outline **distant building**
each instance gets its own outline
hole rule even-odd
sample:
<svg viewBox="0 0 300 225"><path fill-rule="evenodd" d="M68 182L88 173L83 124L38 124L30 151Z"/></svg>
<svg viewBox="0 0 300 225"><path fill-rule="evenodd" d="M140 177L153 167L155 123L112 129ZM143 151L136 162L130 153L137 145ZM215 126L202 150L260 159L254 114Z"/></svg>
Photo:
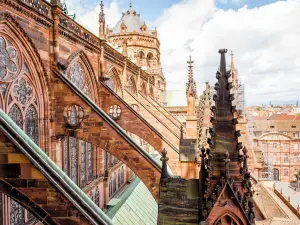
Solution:
<svg viewBox="0 0 300 225"><path fill-rule="evenodd" d="M286 181L293 181L297 173L300 169L300 137L299 139L300 131L300 115L275 114L268 118L262 117L253 117L252 125L255 144L262 150L264 161L265 168L264 166L263 175L264 179Z"/></svg>

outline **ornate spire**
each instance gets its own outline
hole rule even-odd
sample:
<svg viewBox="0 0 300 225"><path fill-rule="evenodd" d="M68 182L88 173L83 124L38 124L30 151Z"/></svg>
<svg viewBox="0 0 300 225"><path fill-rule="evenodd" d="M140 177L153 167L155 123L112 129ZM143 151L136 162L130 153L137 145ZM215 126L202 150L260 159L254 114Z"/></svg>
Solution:
<svg viewBox="0 0 300 225"><path fill-rule="evenodd" d="M188 61L186 62L190 65L188 66L189 68L188 83L186 84L187 88L186 86L186 92L188 98L190 96L197 97L196 84L195 80L194 82L193 73L193 65L191 65L195 62L193 61L192 60L191 56L190 56Z"/></svg>
<svg viewBox="0 0 300 225"><path fill-rule="evenodd" d="M132 8L132 0L130 0L130 3L129 8Z"/></svg>
<svg viewBox="0 0 300 225"><path fill-rule="evenodd" d="M99 22L105 22L104 6L103 1L102 0L100 4Z"/></svg>
<svg viewBox="0 0 300 225"><path fill-rule="evenodd" d="M233 72L234 72L235 68L234 63L234 54L232 50L231 53L231 58L230 71Z"/></svg>

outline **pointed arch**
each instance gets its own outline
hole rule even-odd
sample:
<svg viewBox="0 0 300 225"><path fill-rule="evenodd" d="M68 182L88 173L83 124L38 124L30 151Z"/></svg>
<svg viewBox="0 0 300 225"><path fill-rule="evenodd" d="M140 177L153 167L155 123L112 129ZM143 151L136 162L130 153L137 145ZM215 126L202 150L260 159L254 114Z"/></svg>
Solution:
<svg viewBox="0 0 300 225"><path fill-rule="evenodd" d="M99 102L98 101L97 81L95 73L91 64L87 56L82 49L70 55L68 59L67 58L65 74L72 82L86 94L95 102Z"/></svg>
<svg viewBox="0 0 300 225"><path fill-rule="evenodd" d="M135 80L133 76L131 76L128 81L128 87L127 89L131 92L136 95L137 93L137 86Z"/></svg>
<svg viewBox="0 0 300 225"><path fill-rule="evenodd" d="M147 91L145 82L141 82L141 93L145 96L147 96Z"/></svg>
<svg viewBox="0 0 300 225"><path fill-rule="evenodd" d="M50 72L47 73L37 49L32 41L23 29L15 19L7 12L0 12L0 34L10 39L17 48L22 50L22 68L30 73L30 78L31 82L37 93L44 93L37 96L36 101L40 103L39 105L38 112L40 118L44 118L49 116L51 102L50 81ZM4 106L2 108L7 107L3 101Z"/></svg>
<svg viewBox="0 0 300 225"><path fill-rule="evenodd" d="M123 96L123 90L121 80L119 75L118 72L114 66L113 66L109 69L108 73L109 77L109 80L106 81L106 84L115 92L121 96Z"/></svg>
<svg viewBox="0 0 300 225"><path fill-rule="evenodd" d="M213 224L214 225L242 225L244 224L238 217L231 213L231 212L228 211L222 214L222 215L218 217Z"/></svg>

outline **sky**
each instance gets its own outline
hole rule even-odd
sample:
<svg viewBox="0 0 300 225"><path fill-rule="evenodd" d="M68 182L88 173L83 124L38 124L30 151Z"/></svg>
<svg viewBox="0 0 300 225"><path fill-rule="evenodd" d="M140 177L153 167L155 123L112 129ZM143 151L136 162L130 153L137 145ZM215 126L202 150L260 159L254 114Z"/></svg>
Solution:
<svg viewBox="0 0 300 225"><path fill-rule="evenodd" d="M167 80L167 90L173 95L169 105L186 105L185 90L188 74L187 60L190 54L194 61L194 77L197 83L198 93L201 94L205 86L205 81L209 81L212 86L216 81L215 74L218 68L220 58L218 52L220 48L228 48L227 63L229 63L230 51L234 51L235 65L239 73L239 79L245 84L246 104L251 105L267 104L271 101L277 103L295 103L300 97L300 0L276 1L272 0L138 0L133 0L132 5L149 27L157 27L159 39L161 43L161 61L164 74ZM66 0L69 12L76 12L77 20L97 35L98 27L99 1L89 0ZM121 13L127 10L129 6L129 0L104 0L106 19L106 23L112 28L121 17Z"/></svg>

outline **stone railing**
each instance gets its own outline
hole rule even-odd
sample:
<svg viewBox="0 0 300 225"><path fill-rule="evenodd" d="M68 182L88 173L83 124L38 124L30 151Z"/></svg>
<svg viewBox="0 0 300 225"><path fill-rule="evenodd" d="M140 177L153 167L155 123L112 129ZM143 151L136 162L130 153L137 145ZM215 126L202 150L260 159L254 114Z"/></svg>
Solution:
<svg viewBox="0 0 300 225"><path fill-rule="evenodd" d="M21 2L29 6L40 13L48 17L51 17L51 5L48 3L44 1L40 0L19 0L19 2Z"/></svg>
<svg viewBox="0 0 300 225"><path fill-rule="evenodd" d="M297 209L292 205L290 201L291 201L289 196L288 199L285 198L282 193L282 190L279 191L277 190L275 184L273 187L274 192L284 203L300 220L300 213L299 204L297 208Z"/></svg>
<svg viewBox="0 0 300 225"><path fill-rule="evenodd" d="M96 36L80 25L72 19L70 18L66 15L62 13L62 14L59 15L59 25L86 41L95 46L100 47L100 40Z"/></svg>

